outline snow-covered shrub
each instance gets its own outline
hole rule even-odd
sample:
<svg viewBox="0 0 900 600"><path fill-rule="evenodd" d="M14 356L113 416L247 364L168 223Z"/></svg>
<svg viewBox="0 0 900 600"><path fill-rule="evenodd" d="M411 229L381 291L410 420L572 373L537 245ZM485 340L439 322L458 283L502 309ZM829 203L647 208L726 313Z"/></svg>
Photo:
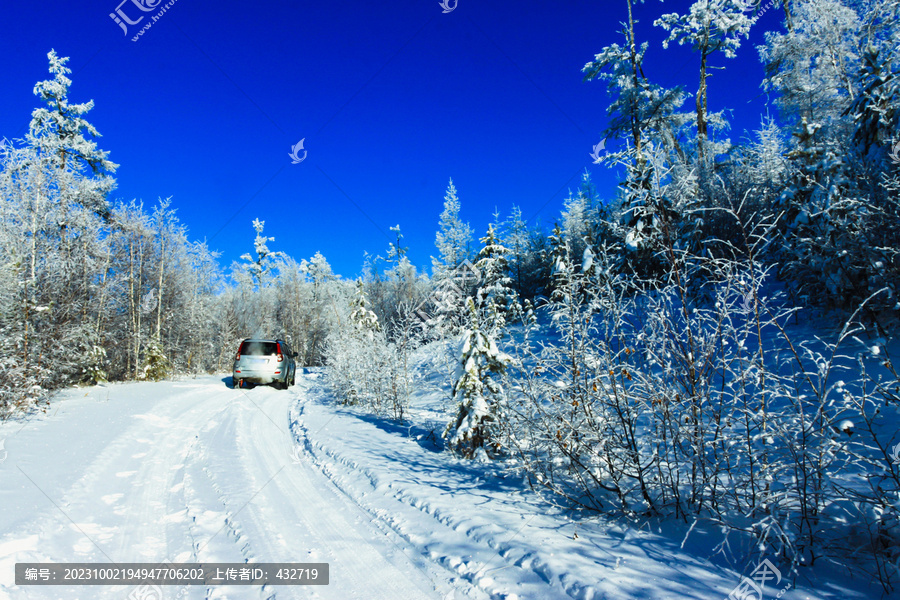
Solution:
<svg viewBox="0 0 900 600"><path fill-rule="evenodd" d="M594 510L605 510L611 501L627 511L651 509L655 505L644 477L650 465L638 450L640 431L635 427L642 408L639 399L621 384L632 377L628 363L633 352L624 340L631 301L616 286L610 257L602 252L585 264L589 273L575 268L563 256L557 261L555 277L557 285L548 310L555 335L553 341L542 342L526 339L522 355L514 370L515 387L510 393L509 438L533 486L539 485L577 505Z"/></svg>
<svg viewBox="0 0 900 600"><path fill-rule="evenodd" d="M823 561L848 561L847 540L853 539L854 550L877 556L887 584L897 575L888 547L895 534L898 468L887 452L900 438L890 424L900 422L900 380L889 361L881 359L877 375L870 372L873 354L884 353L883 342L867 350L865 358L852 348L860 327L845 327L833 342L805 338L788 326L795 309L786 306L768 267L758 261L771 226L768 221L746 233L747 250L723 242L717 252L705 256L680 255L667 281L642 284L617 274L613 259L600 251L588 272L557 262L557 290L547 309L555 333L544 343L529 341L515 367L509 402L509 438L530 482L577 506L594 510L616 510L626 515L670 515L686 520L711 520L741 539L730 543L731 552L772 552L795 568ZM699 294L686 279L701 271L703 283Z"/></svg>
<svg viewBox="0 0 900 600"><path fill-rule="evenodd" d="M363 284L359 280L356 296L336 328L330 332L326 342L325 353L332 390L344 404L361 406L378 415L388 415L395 419L403 420L408 410L410 376L407 370L405 347L387 339L374 312L368 309Z"/></svg>

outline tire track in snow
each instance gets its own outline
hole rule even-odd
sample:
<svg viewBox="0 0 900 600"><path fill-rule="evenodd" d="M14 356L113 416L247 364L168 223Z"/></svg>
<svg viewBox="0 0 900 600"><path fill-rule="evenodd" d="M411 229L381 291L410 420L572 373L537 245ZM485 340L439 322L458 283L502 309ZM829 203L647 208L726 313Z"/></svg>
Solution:
<svg viewBox="0 0 900 600"><path fill-rule="evenodd" d="M346 598L435 598L434 581L420 573L406 556L381 540L367 522L349 520L358 507L336 492L330 480L304 463L295 463L292 459L293 442L288 430L288 407L296 401L296 394L260 389L258 406L262 412L249 408L242 417L248 424L248 435L238 435L237 440L247 479L258 486L268 474L282 469L249 507L254 537L265 541L257 560L284 561L330 562L332 583L327 587L304 587L305 597ZM284 423L284 430L274 430L273 423ZM286 589L274 588L279 599Z"/></svg>
<svg viewBox="0 0 900 600"><path fill-rule="evenodd" d="M175 538L184 537L184 506L177 500L179 472L189 449L183 441L194 431L191 425L209 416L206 396L221 396L221 389L210 386L203 386L177 396L167 396L142 406L131 422L120 433L105 430L102 423L91 423L98 435L112 435L112 439L82 469L82 475L54 501L59 509L48 502L26 526L5 536L0 544L13 548L14 562L159 562L168 556ZM125 586L95 587L57 587L49 588L17 588L28 598L62 597L67 599L92 598L122 598L130 592ZM17 551L15 539L39 539L32 551ZM110 411L117 407L117 402L128 402L127 390L116 388L124 397L110 404ZM64 460L68 457L56 456L50 460Z"/></svg>
<svg viewBox="0 0 900 600"><path fill-rule="evenodd" d="M518 595L496 581L492 573L514 570L513 579L529 589L540 589L541 598L591 598L594 589L582 582L568 581L569 585L555 582L554 572L539 556L514 546L507 530L487 523L472 526L450 514L445 514L393 482L382 482L373 471L317 441L318 432L311 434L304 421L304 412L312 396L322 396L325 390L313 390L306 383L306 401L292 408L291 425L294 436L312 462L346 497L357 505L381 529L398 537L406 544L419 548L420 554L481 592L483 597L515 599ZM417 521L416 517L404 518L410 509L419 514L426 514L435 527L427 531L412 532L408 525ZM445 550L449 547L465 548L472 552L467 556L455 556ZM345 477L346 473L357 474L367 489L362 489ZM497 539L504 534L510 539L504 542ZM377 499L377 505L367 497Z"/></svg>

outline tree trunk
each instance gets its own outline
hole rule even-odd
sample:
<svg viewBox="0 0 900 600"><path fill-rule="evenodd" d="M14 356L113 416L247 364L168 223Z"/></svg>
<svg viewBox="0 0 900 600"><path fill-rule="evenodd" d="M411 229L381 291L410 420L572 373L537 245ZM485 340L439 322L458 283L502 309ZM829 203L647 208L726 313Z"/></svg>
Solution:
<svg viewBox="0 0 900 600"><path fill-rule="evenodd" d="M707 81L708 37L701 49L700 81L696 101L698 140L698 155L701 160L704 158L704 148L707 137L707 122L706 118L707 110Z"/></svg>

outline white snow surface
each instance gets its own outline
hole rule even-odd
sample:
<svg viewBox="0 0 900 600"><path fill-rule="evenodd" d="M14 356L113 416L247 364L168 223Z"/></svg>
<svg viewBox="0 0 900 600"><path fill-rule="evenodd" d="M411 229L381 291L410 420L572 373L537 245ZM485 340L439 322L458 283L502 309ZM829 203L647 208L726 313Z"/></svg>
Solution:
<svg viewBox="0 0 900 600"><path fill-rule="evenodd" d="M541 501L518 480L496 475L492 465L456 459L436 448L435 439L415 416L430 415L438 394L417 394L412 423L404 426L335 405L322 372L297 376L297 385L284 392L269 388L231 389L222 375L172 382L116 384L68 390L56 397L48 412L0 425L0 599L135 599L140 591L124 586L15 586L14 565L18 562L327 562L330 566L329 586L162 587L162 599L376 598L621 599L723 599L739 584L742 574L712 562L658 532L607 523L601 518L577 519ZM779 595L783 598L867 598L851 589L812 590L801 586ZM772 599L784 588L786 581L765 590Z"/></svg>

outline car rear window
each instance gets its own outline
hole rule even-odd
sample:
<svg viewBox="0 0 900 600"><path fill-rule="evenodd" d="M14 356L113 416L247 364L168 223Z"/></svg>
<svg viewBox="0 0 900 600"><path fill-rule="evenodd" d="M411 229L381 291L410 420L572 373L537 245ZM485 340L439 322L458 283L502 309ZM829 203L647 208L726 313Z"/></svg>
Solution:
<svg viewBox="0 0 900 600"><path fill-rule="evenodd" d="M240 349L240 355L258 356L273 355L277 354L277 344L274 342L250 341L244 341Z"/></svg>

